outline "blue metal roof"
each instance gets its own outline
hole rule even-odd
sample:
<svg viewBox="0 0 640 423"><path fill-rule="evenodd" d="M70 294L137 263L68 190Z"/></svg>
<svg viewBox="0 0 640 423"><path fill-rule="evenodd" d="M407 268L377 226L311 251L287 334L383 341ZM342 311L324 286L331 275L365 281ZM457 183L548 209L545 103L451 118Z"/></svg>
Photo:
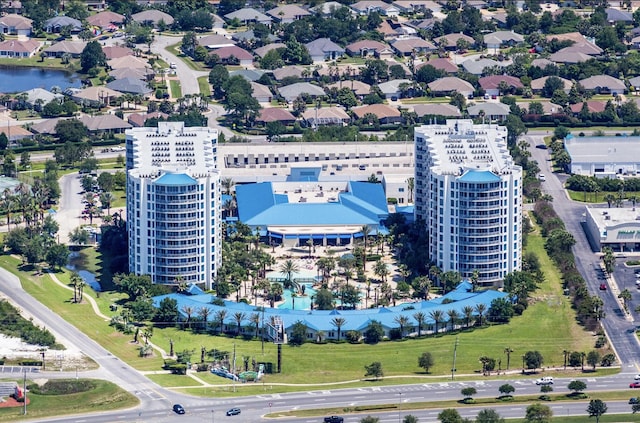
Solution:
<svg viewBox="0 0 640 423"><path fill-rule="evenodd" d="M188 175L184 173L166 173L156 179L155 183L158 185L171 185L175 186L190 185L197 183L197 181Z"/></svg>
<svg viewBox="0 0 640 423"><path fill-rule="evenodd" d="M258 226L272 225L291 226L332 225L377 225L378 221L363 215L339 203L288 203L284 204L277 204L246 220L240 215L242 221L249 226L259 225Z"/></svg>
<svg viewBox="0 0 640 423"><path fill-rule="evenodd" d="M496 175L492 172L487 170L476 170L470 169L465 172L458 180L464 182L480 182L484 183L489 182L498 182L501 180L500 177Z"/></svg>
<svg viewBox="0 0 640 423"><path fill-rule="evenodd" d="M350 194L370 204L385 213L387 213L387 203L382 184L376 183L363 182L351 181L349 184L349 192L345 194Z"/></svg>
<svg viewBox="0 0 640 423"><path fill-rule="evenodd" d="M239 221L246 223L263 211L276 203L273 192L271 182L247 184L236 185L236 197Z"/></svg>
<svg viewBox="0 0 640 423"><path fill-rule="evenodd" d="M287 181L298 182L317 182L318 180L321 169L320 167L293 167L290 169L290 173L287 177Z"/></svg>

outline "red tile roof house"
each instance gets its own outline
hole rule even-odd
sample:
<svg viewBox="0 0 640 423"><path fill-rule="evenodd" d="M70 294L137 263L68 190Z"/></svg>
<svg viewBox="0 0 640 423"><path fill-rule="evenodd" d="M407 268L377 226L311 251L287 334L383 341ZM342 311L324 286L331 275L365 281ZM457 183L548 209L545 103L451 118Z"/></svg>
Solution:
<svg viewBox="0 0 640 423"><path fill-rule="evenodd" d="M516 90L524 88L524 86L518 78L512 76L506 75L493 75L485 77L479 78L478 82L480 86L484 89L486 94L492 95L501 95L500 88L501 83L504 81L509 89L508 91L512 93Z"/></svg>
<svg viewBox="0 0 640 423"><path fill-rule="evenodd" d="M170 116L162 112L153 112L149 113L136 113L130 114L127 118L127 122L134 127L144 127L145 122L149 119L156 118L161 120L165 120Z"/></svg>
<svg viewBox="0 0 640 423"><path fill-rule="evenodd" d="M365 57L372 56L379 57L380 53L390 49L391 48L387 45L378 41L372 40L362 40L350 44L345 47L346 52L351 56L356 56Z"/></svg>
<svg viewBox="0 0 640 423"><path fill-rule="evenodd" d="M25 58L34 56L40 48L40 43L34 40L21 41L15 40L8 40L0 43L0 57L12 57Z"/></svg>
<svg viewBox="0 0 640 423"><path fill-rule="evenodd" d="M353 108L352 111L357 118L361 119L368 114L372 114L376 116L381 124L386 124L401 123L403 119L400 112L397 108L382 104L375 104Z"/></svg>
<svg viewBox="0 0 640 423"><path fill-rule="evenodd" d="M120 27L125 21L125 17L117 13L109 11L104 11L88 17L86 21L92 26L98 27L104 30L114 30Z"/></svg>
<svg viewBox="0 0 640 423"><path fill-rule="evenodd" d="M607 102L600 100L590 100L583 103L574 104L570 106L571 112L577 115L582 111L585 104L589 113L600 113L604 111L606 107Z"/></svg>
<svg viewBox="0 0 640 423"><path fill-rule="evenodd" d="M416 66L416 71L420 69L420 68L424 66L429 65L438 70L442 70L448 73L457 73L459 70L458 66L451 61L450 59L446 58L434 58L427 61Z"/></svg>
<svg viewBox="0 0 640 423"><path fill-rule="evenodd" d="M254 58L252 54L245 50L239 47L235 46L231 46L229 47L225 47L213 50L211 54L217 55L223 63L230 64L238 64L242 66L248 66L252 65Z"/></svg>
<svg viewBox="0 0 640 423"><path fill-rule="evenodd" d="M296 119L288 110L280 108L265 108L261 110L260 114L256 120L257 124L265 125L270 122L279 122L285 125L293 125Z"/></svg>

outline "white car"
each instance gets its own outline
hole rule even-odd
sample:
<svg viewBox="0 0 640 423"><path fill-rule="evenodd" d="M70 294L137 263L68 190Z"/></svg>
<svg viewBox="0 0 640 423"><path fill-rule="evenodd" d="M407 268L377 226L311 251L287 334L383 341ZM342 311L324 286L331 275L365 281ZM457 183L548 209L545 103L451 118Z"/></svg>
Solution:
<svg viewBox="0 0 640 423"><path fill-rule="evenodd" d="M539 174L538 177L539 180L543 182L547 179L546 178L544 174Z"/></svg>
<svg viewBox="0 0 640 423"><path fill-rule="evenodd" d="M638 374L634 376L634 380L640 380L640 374Z"/></svg>
<svg viewBox="0 0 640 423"><path fill-rule="evenodd" d="M549 385L553 384L553 377L543 377L536 380L536 385Z"/></svg>

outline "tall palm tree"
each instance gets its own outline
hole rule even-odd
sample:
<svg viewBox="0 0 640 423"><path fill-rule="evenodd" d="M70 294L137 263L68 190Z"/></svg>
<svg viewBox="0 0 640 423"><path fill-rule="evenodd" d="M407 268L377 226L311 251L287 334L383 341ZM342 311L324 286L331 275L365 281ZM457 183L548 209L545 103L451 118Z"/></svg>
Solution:
<svg viewBox="0 0 640 423"><path fill-rule="evenodd" d="M340 340L341 338L341 329L346 323L346 319L338 317L332 319L331 324L337 328L337 339Z"/></svg>
<svg viewBox="0 0 640 423"><path fill-rule="evenodd" d="M407 179L408 193L408 203L412 203L413 201L413 194L415 186L415 181L414 177L411 177Z"/></svg>
<svg viewBox="0 0 640 423"><path fill-rule="evenodd" d="M382 282L386 282L386 278L389 274L389 270L387 266L382 260L383 259L380 259L376 261L374 269L374 273L381 278Z"/></svg>
<svg viewBox="0 0 640 423"><path fill-rule="evenodd" d="M624 289L617 297L623 300L623 306L626 312L627 310L628 312L628 302L632 300L632 295L630 291L628 289Z"/></svg>
<svg viewBox="0 0 640 423"><path fill-rule="evenodd" d="M434 334L438 334L438 327L439 323L443 321L444 317L444 312L441 310L437 309L430 312L429 311L429 316L434 322Z"/></svg>
<svg viewBox="0 0 640 423"><path fill-rule="evenodd" d="M453 331L455 327L455 325L459 319L459 313L454 309L450 309L446 312L449 318L449 322L451 323L451 331Z"/></svg>
<svg viewBox="0 0 640 423"><path fill-rule="evenodd" d="M372 231L370 226L368 225L364 225L361 227L361 231L363 234L364 247L363 252L363 272L366 272L367 246L368 248L368 238Z"/></svg>
<svg viewBox="0 0 640 423"><path fill-rule="evenodd" d="M84 289L86 285L86 283L82 278L78 284L79 302L82 302L83 298Z"/></svg>
<svg viewBox="0 0 640 423"><path fill-rule="evenodd" d="M298 265L294 260L288 259L280 265L279 269L281 273L285 275L286 277L285 283L283 284L285 289L291 289L295 288L294 283L292 279L293 274L299 271L300 269Z"/></svg>
<svg viewBox="0 0 640 423"><path fill-rule="evenodd" d="M72 272L70 276L70 283L73 287L74 293L74 303L78 303L77 290L79 285L82 280L81 276L76 272Z"/></svg>
<svg viewBox="0 0 640 423"><path fill-rule="evenodd" d="M2 206L2 210L6 213L7 226L8 231L10 228L11 214L15 205L15 198L13 194L9 188L6 188L3 193L1 202Z"/></svg>
<svg viewBox="0 0 640 423"><path fill-rule="evenodd" d="M467 329L470 325L470 323L473 317L473 313L474 311L473 306L469 305L463 307L462 312L464 316Z"/></svg>
<svg viewBox="0 0 640 423"><path fill-rule="evenodd" d="M484 313L485 313L487 309L486 305L482 303L477 303L474 309L477 315L478 326L482 326L483 325L483 321Z"/></svg>
<svg viewBox="0 0 640 423"><path fill-rule="evenodd" d="M223 194L230 195L231 195L232 188L236 185L235 184L234 179L226 177L228 178L222 178L220 182L223 189Z"/></svg>
<svg viewBox="0 0 640 423"><path fill-rule="evenodd" d="M426 316L424 312L417 312L413 314L413 316L417 323L418 333L418 337L422 336L421 335L421 329L424 324L426 320Z"/></svg>
<svg viewBox="0 0 640 423"><path fill-rule="evenodd" d="M105 207L106 205L107 210L107 214L110 214L110 208L112 204L116 199L115 195L113 193L106 191L108 192L103 192L100 196L100 201L103 207Z"/></svg>
<svg viewBox="0 0 640 423"><path fill-rule="evenodd" d="M186 305L185 305L181 307L181 311L187 316L186 324L188 328L190 330L191 318L195 311L193 307Z"/></svg>
<svg viewBox="0 0 640 423"><path fill-rule="evenodd" d="M472 286L472 292L475 292L478 284L479 278L479 271L476 269L474 269L472 273L472 275L470 279Z"/></svg>
<svg viewBox="0 0 640 423"><path fill-rule="evenodd" d="M233 317L236 323L237 329L236 336L239 336L242 324L243 321L246 320L247 315L243 312L238 312L234 313Z"/></svg>
<svg viewBox="0 0 640 423"><path fill-rule="evenodd" d="M203 328L206 332L208 322L208 318L211 313L211 309L205 306L203 306L198 309L198 313L199 317L201 317L203 321Z"/></svg>
<svg viewBox="0 0 640 423"><path fill-rule="evenodd" d="M409 317L408 317L404 315L399 315L394 318L394 322L395 322L399 325L401 338L405 337L404 336L404 326L408 324L409 322Z"/></svg>
<svg viewBox="0 0 640 423"><path fill-rule="evenodd" d="M255 333L254 337L257 338L258 336L259 327L261 320L261 316L257 313L252 313L249 318L250 322L253 324L254 324L255 329Z"/></svg>
<svg viewBox="0 0 640 423"><path fill-rule="evenodd" d="M219 322L220 328L220 332L218 333L222 333L224 328L224 321L228 314L227 310L221 309L215 313L215 321Z"/></svg>

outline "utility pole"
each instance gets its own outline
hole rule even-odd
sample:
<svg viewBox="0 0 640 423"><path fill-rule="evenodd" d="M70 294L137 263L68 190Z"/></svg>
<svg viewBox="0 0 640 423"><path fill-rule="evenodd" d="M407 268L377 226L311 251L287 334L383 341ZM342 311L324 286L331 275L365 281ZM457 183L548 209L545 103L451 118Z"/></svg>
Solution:
<svg viewBox="0 0 640 423"><path fill-rule="evenodd" d="M454 374L456 370L456 366L457 350L459 339L457 336L456 339L454 346L453 361L453 363L451 371L451 380L454 380Z"/></svg>

